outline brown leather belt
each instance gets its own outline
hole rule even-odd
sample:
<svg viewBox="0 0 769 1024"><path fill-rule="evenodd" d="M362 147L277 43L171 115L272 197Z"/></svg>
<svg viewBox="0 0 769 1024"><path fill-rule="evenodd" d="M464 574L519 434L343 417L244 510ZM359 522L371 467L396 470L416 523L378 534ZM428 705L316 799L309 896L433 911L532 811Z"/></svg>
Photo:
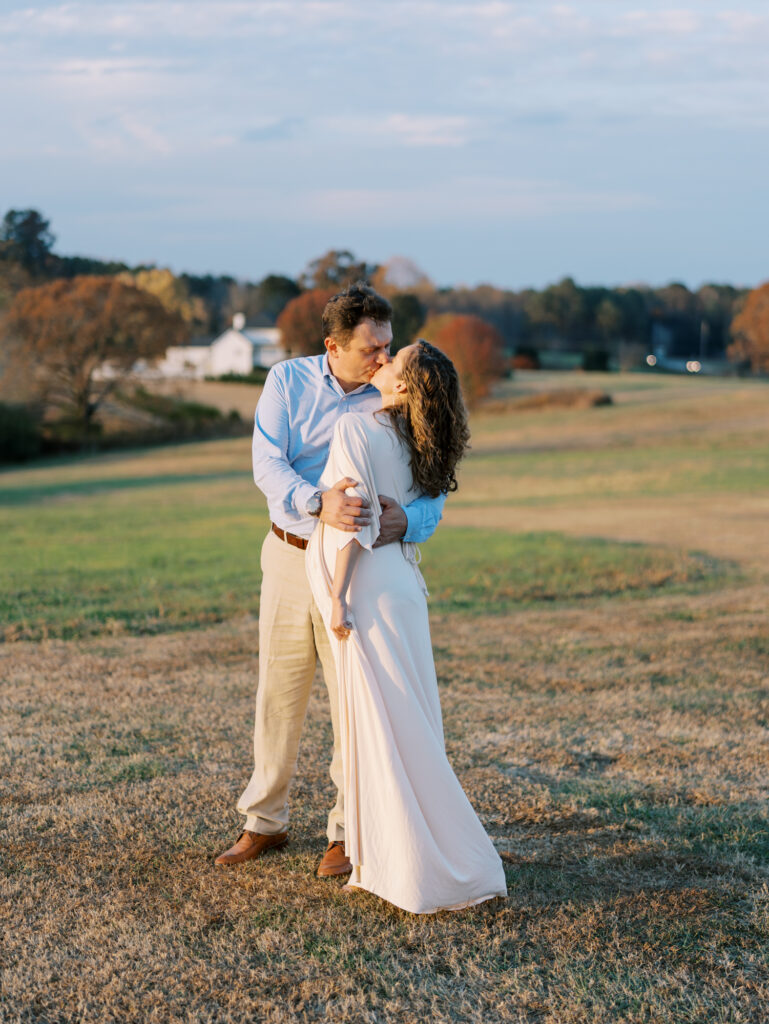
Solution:
<svg viewBox="0 0 769 1024"><path fill-rule="evenodd" d="M271 523L272 532L276 534L281 540L293 546L303 550L307 548L308 540L287 532L282 529L275 524Z"/></svg>

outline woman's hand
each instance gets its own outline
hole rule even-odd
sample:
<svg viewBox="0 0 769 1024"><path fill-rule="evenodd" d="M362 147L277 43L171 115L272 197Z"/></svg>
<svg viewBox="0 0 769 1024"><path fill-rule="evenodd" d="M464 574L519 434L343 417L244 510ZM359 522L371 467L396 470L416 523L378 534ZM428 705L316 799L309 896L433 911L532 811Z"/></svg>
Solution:
<svg viewBox="0 0 769 1024"><path fill-rule="evenodd" d="M340 640L345 640L350 634L352 627L352 623L349 619L349 610L346 602L343 598L336 596L332 596L331 632Z"/></svg>

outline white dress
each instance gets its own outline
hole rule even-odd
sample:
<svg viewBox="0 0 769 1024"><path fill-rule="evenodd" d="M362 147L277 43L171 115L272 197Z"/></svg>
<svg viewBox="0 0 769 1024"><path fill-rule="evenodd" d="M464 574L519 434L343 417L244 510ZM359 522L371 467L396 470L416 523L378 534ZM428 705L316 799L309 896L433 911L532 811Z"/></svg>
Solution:
<svg viewBox="0 0 769 1024"><path fill-rule="evenodd" d="M398 436L382 415L348 413L339 419L320 486L328 487L347 475L361 484L354 492L368 498L372 509L372 524L355 535L319 524L308 545L306 563L313 594L328 629L331 615L330 591L337 551L356 538L362 546L347 595L353 628L349 637L341 642L328 630L338 672L344 781L346 851L354 867L348 884L367 890L414 914L461 908L507 893L501 860L469 802L446 757L440 705L430 637L424 581L417 566L414 544L396 543L371 549L379 531L377 494L388 494L404 506L419 495L413 490L408 455Z"/></svg>

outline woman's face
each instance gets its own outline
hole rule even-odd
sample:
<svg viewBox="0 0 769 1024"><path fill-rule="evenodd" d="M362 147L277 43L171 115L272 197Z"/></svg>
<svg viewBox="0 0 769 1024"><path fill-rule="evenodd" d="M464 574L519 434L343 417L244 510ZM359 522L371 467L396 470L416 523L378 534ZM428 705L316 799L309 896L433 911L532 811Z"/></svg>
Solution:
<svg viewBox="0 0 769 1024"><path fill-rule="evenodd" d="M398 393L401 389L405 394L405 385L402 380L404 366L416 348L415 343L398 351L391 361L382 365L370 379L370 383L374 385L384 397Z"/></svg>

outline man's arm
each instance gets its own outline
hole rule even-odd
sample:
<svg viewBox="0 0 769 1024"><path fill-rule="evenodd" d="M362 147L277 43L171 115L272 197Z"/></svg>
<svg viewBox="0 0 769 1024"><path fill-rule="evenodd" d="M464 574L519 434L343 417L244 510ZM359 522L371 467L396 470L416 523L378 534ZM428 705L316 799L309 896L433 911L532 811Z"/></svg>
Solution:
<svg viewBox="0 0 769 1024"><path fill-rule="evenodd" d="M271 506L282 506L287 511L304 515L307 502L317 489L297 473L289 463L288 456L290 434L287 401L282 381L272 369L266 379L263 391L256 408L252 448L252 460L254 481L264 494Z"/></svg>
<svg viewBox="0 0 769 1024"><path fill-rule="evenodd" d="M267 377L263 391L256 408L252 450L253 475L256 485L262 490L271 506L281 506L286 510L305 517L307 504L318 487L304 479L293 469L288 460L290 433L287 398L283 381L275 371L271 370ZM345 495L345 488L355 486L356 480L340 481L324 493L321 517L325 522L347 532L355 532L369 521L365 501L358 497Z"/></svg>
<svg viewBox="0 0 769 1024"><path fill-rule="evenodd" d="M385 495L377 495L383 510L380 517L380 532L375 547L401 540L416 543L424 543L432 536L441 518L446 496L442 494L435 498L424 496L415 500L405 507L400 506L393 498Z"/></svg>

